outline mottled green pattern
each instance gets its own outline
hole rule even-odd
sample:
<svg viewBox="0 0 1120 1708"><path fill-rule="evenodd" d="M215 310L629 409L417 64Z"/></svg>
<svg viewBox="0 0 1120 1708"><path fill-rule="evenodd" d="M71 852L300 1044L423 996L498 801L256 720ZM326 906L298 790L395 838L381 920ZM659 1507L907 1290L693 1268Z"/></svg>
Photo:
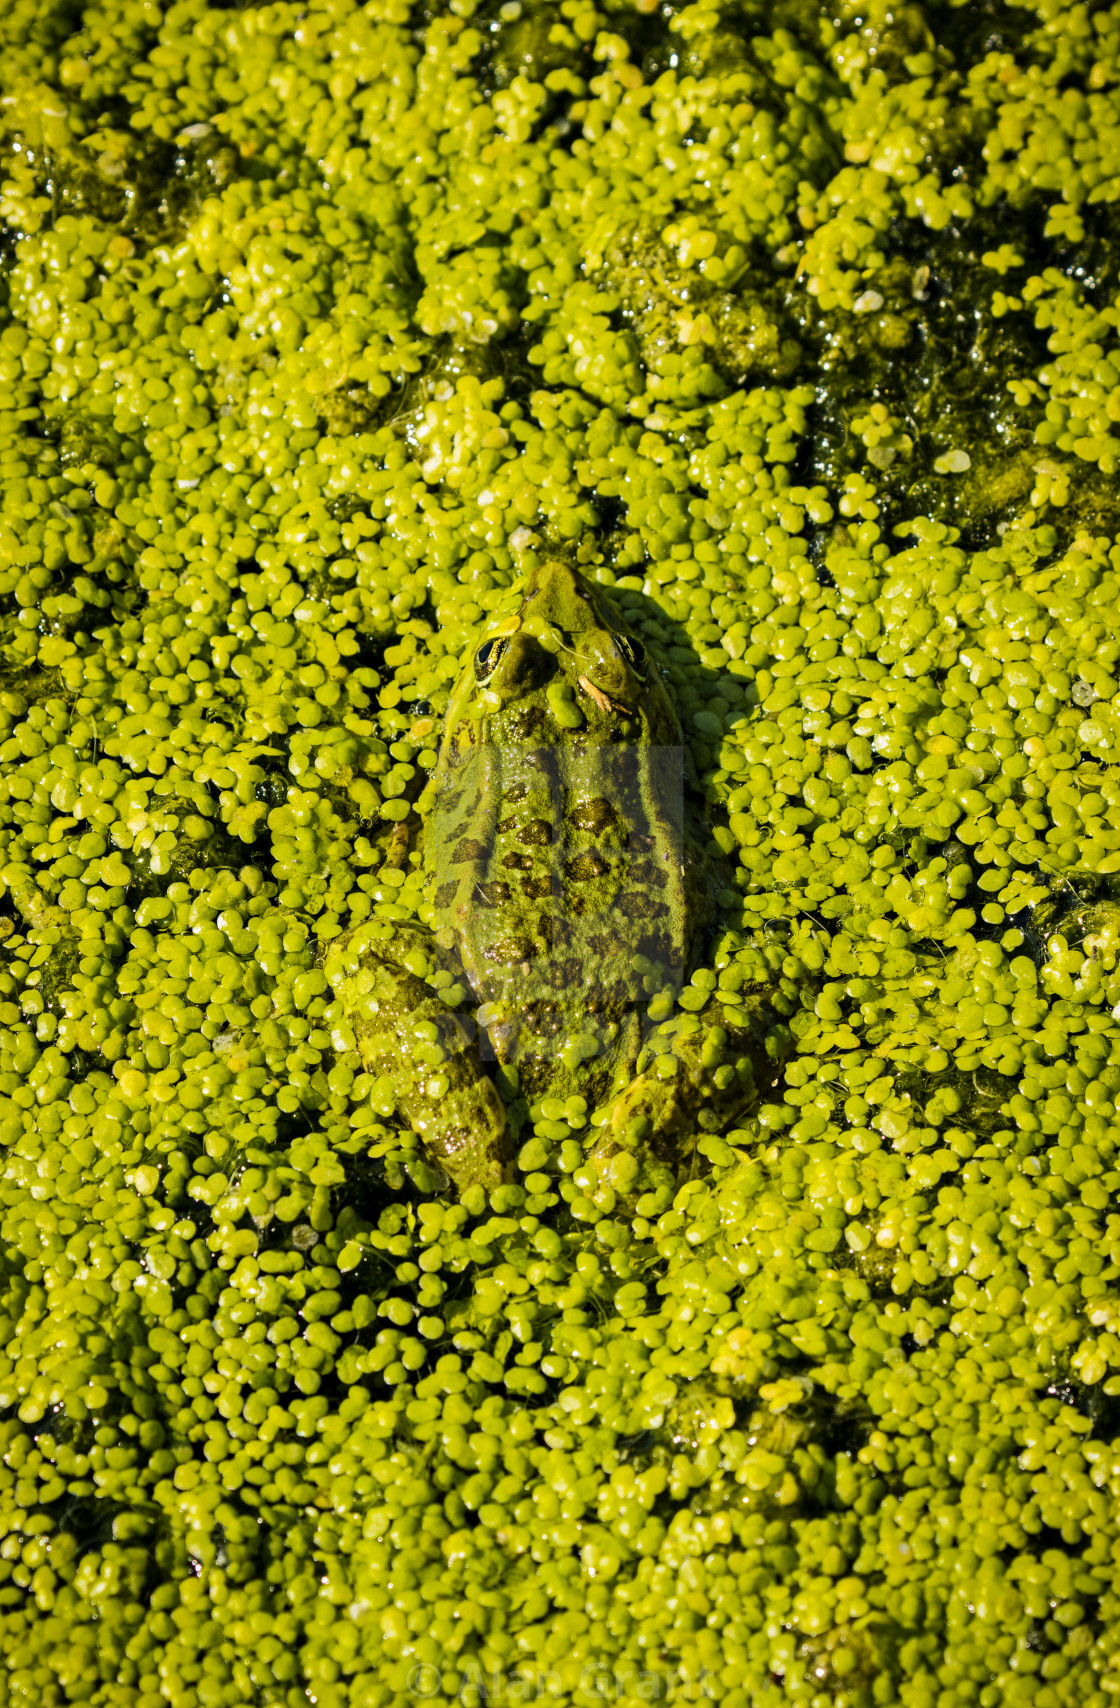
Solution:
<svg viewBox="0 0 1120 1708"><path fill-rule="evenodd" d="M676 713L655 662L583 575L555 559L530 572L506 614L481 636L450 700L435 770L423 800L420 860L432 900L434 934L349 932L333 943L325 966L342 1008L334 1047L356 1047L364 1067L459 1187L497 1185L508 1173L512 1129L522 1126L529 1102L576 1100L604 1130L591 1155L618 1203L648 1214L657 1207L657 1189L675 1185L700 1133L727 1127L756 1103L791 1041L761 990L670 1025L655 1025L678 996L714 925L716 894L694 776ZM464 1019L454 1018L413 969L417 953L451 973L454 1000L468 988L477 1001ZM494 1086L501 1085L513 1107L506 1117Z"/></svg>
<svg viewBox="0 0 1120 1708"><path fill-rule="evenodd" d="M1120 10L1074 4L674 4L284 0L266 6L14 0L0 28L0 1704L110 1708L353 1708L534 1698L582 1708L706 1695L733 1708L1108 1708L1120 1692L1120 1124L1120 504ZM554 563L576 566L664 683L690 760L678 978L633 965L655 1032L624 1088L473 1060L471 946L440 909L440 727L480 642L519 612L525 583ZM567 765L603 709L576 681L545 700ZM629 810L596 832L605 859L639 819ZM521 851L518 822L495 832L498 859ZM501 1123L505 1179L483 1184ZM540 931L526 893L504 920Z"/></svg>
<svg viewBox="0 0 1120 1708"><path fill-rule="evenodd" d="M403 933L363 926L333 942L325 968L336 990L341 1011L331 1037L336 1051L356 1051L371 1083L370 1104L382 1117L398 1116L423 1142L428 1160L445 1167L458 1186L497 1187L506 1176L510 1149L509 1122L495 1084L481 1068L474 1026L459 1019L439 994L405 962L430 970L430 945Z"/></svg>

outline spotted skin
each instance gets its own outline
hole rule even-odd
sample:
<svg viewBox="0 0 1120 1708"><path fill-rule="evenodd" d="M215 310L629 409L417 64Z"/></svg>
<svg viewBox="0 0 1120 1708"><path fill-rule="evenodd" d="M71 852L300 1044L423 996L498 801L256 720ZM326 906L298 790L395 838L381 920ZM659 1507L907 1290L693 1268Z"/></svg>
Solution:
<svg viewBox="0 0 1120 1708"><path fill-rule="evenodd" d="M653 1164L674 1170L693 1148L697 1135L739 1115L771 1075L778 1032L763 995L653 1029L647 1011L651 995L680 986L693 967L715 917L715 886L677 712L660 672L597 589L569 566L551 562L527 576L519 610L482 637L452 694L432 779L422 841L423 868L435 912L433 938L476 1004L446 1047L457 1089L446 1114L423 1087L441 1074L418 1076L401 1057L399 1109L459 1185L496 1184L509 1171L510 1129L492 1094L495 1064L527 1099L583 1097L589 1109L606 1109L592 1157L605 1182L632 1199ZM364 945L344 938L326 966L368 1070L393 1080L391 1032L404 1056L410 1011L423 999L402 973L398 999L389 998L393 964L416 945L408 931ZM368 1027L355 982L370 973L397 1031Z"/></svg>

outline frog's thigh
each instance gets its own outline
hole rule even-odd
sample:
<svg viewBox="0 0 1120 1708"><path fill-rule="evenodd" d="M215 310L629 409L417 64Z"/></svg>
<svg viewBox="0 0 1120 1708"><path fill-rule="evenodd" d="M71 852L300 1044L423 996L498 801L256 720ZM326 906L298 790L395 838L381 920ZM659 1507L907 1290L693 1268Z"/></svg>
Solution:
<svg viewBox="0 0 1120 1708"><path fill-rule="evenodd" d="M430 976L425 967L434 972L445 968L459 978L462 974L461 964L455 951L443 948L432 932L425 927L411 922L400 922L381 932L376 940L363 947L361 927L330 944L331 960L337 959L338 950L352 944L364 955L372 953L380 961L405 973L422 977Z"/></svg>
<svg viewBox="0 0 1120 1708"><path fill-rule="evenodd" d="M755 1104L788 1051L789 1034L760 998L734 1008L713 1002L703 1016L681 1015L652 1034L643 1054L648 1064L612 1104L591 1157L605 1178L624 1191L632 1174L634 1187L640 1186L644 1166L653 1161L677 1170L694 1149L701 1133L721 1130L743 1116ZM633 1168L620 1159L623 1152L634 1159Z"/></svg>
<svg viewBox="0 0 1120 1708"><path fill-rule="evenodd" d="M342 967L328 960L327 973L353 1031L361 1062L383 1094L391 1094L399 1117L422 1138L429 1155L440 1163L462 1189L477 1183L491 1188L501 1182L506 1172L508 1132L505 1110L495 1086L482 1069L472 1031L414 973L368 949Z"/></svg>

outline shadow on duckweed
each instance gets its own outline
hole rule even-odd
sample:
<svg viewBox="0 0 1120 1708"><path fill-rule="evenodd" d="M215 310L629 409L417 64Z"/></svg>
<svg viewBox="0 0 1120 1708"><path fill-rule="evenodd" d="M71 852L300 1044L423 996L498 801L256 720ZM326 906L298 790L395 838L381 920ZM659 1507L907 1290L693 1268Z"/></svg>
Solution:
<svg viewBox="0 0 1120 1708"><path fill-rule="evenodd" d="M1031 909L1031 930L1038 947L1038 956L1041 961L1046 940L1055 935L1064 936L1069 946L1080 947L1092 955L1116 951L1120 920L1120 877L1086 873L1074 879L1064 878L1054 882L1049 894Z"/></svg>
<svg viewBox="0 0 1120 1708"><path fill-rule="evenodd" d="M444 402L462 380L471 379L482 385L494 380L502 381L504 401L525 400L540 383L540 371L528 360L535 336L516 319L510 328L502 328L485 342L470 342L447 332L430 337L423 365L378 396L367 384L345 384L318 395L317 410L325 431L336 437L375 432L388 427L415 453L423 447L420 435L428 405ZM346 494L334 502L333 513L343 519L368 512L368 502ZM505 285L519 311L528 299L524 280L511 274ZM409 279L414 299L419 297L421 286L419 279Z"/></svg>
<svg viewBox="0 0 1120 1708"><path fill-rule="evenodd" d="M1094 204L1084 210L1085 242L1063 247L1044 237L1045 210L1033 204L1015 209L1004 201L935 232L914 218L892 220L890 254L852 310L822 307L808 292L789 292L776 309L805 350L805 370L813 373L816 395L791 474L796 483L842 489L846 478L861 473L868 479L885 533L919 515L956 526L962 549L979 552L987 545L998 518L1000 534L1038 511L1039 470L1048 468L1048 451L1035 440L1045 400L1017 400L1008 388L1008 376L1036 372L1050 356L1049 333L1016 298L1009 308L1007 269L992 264L1015 231L1014 273L1062 274L1079 285L1087 302L1105 306L1117 273L1120 218L1115 206ZM1068 494L1053 498L1047 511L1059 551L1083 531L1115 533L1120 514L1115 480L1089 463L1063 464ZM810 524L805 533L813 561L819 562L837 525Z"/></svg>
<svg viewBox="0 0 1120 1708"><path fill-rule="evenodd" d="M173 142L136 134L129 126L130 110L123 102L110 101L103 106L98 125L84 138L41 151L41 163L54 222L66 215L87 216L143 246L177 243L207 197L218 194L239 175L255 175L252 163L209 123L190 126ZM206 304L187 305L199 317Z"/></svg>
<svg viewBox="0 0 1120 1708"><path fill-rule="evenodd" d="M604 254L601 283L618 294L621 306L612 318L632 331L639 360L648 375L657 373L663 357L678 360L681 312L707 317L712 334L705 345L706 358L728 391L751 385L789 384L802 366L803 348L795 335L798 326L787 305L787 281L745 257L728 284L717 286L675 261L661 231L648 224L619 229Z"/></svg>
<svg viewBox="0 0 1120 1708"><path fill-rule="evenodd" d="M1042 453L1033 437L1043 409L1019 406L1007 390L1007 374L1033 370L1047 359L1047 336L1024 314L997 316L992 308L1006 281L980 260L1006 240L1009 211L998 207L935 233L913 219L892 222L891 259L878 269L855 310L821 309L814 297L797 292L789 311L816 379L816 398L809 411L808 429L791 472L796 481L842 490L847 477L863 472L873 487L884 533L915 516L931 517L958 527L962 549L975 551L986 545L995 517L1009 527L1028 510ZM1090 516L1101 525L1116 512L1113 485L1088 468L1079 476L1069 508L1050 517L1071 539ZM1053 266L1053 253L1038 230L1038 266ZM816 527L811 542L817 556L834 529ZM969 446L954 472L933 465ZM1016 238L1025 227L1016 217Z"/></svg>
<svg viewBox="0 0 1120 1708"><path fill-rule="evenodd" d="M636 352L648 377L667 353L679 364L677 320L684 304L713 324L706 356L725 388L813 374L816 396L791 476L796 484L823 483L838 491L851 474L869 475L886 530L915 516L930 516L956 526L965 549L981 549L997 516L1004 527L1027 515L1045 456L1034 440L1043 404L1023 405L1008 394L1007 375L1032 371L1048 359L1047 335L1030 312L1008 309L1005 272L984 263L1015 229L1017 268L1058 271L1079 282L1089 301L1101 300L1116 267L1116 212L1103 204L1084 209L1085 243L1063 247L1043 236L1044 210L998 204L934 232L918 218L892 221L890 254L854 310L823 308L768 254L744 251L732 280L718 286L676 263L660 232L622 229L613 239L595 279L620 298L611 320L634 329ZM753 85L761 82L747 37L765 16L768 29L783 27L783 16L810 43L820 19L810 8L743 5L724 15L719 28L686 41L668 28L677 8L611 16L610 23L643 62L647 81L667 69L694 75L742 72ZM586 51L554 5L538 5L508 17L483 11L476 20L490 38L477 69L487 87L500 88L521 72L542 78L551 70L575 77ZM1114 481L1088 464L1069 471L1069 493L1049 509L1061 541L1120 522ZM947 12L937 32L937 47L968 54L976 40L1019 43L1029 23L989 6ZM885 27L868 24L866 52L889 79L905 76L904 59L935 44L929 26L909 10ZM805 535L812 555L819 556L829 525L809 524ZM752 100L765 102L766 90L752 87ZM537 125L556 121L550 106Z"/></svg>

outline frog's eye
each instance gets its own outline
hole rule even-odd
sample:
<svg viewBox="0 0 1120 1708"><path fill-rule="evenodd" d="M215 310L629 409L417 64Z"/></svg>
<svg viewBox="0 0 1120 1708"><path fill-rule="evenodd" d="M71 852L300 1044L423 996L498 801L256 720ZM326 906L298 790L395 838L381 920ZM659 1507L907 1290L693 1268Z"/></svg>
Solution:
<svg viewBox="0 0 1120 1708"><path fill-rule="evenodd" d="M477 651L475 658L475 674L478 681L484 681L493 671L508 645L506 638L499 637L484 641Z"/></svg>
<svg viewBox="0 0 1120 1708"><path fill-rule="evenodd" d="M645 654L641 643L635 639L624 635L615 635L615 642L618 652L634 670L638 670L644 662Z"/></svg>

